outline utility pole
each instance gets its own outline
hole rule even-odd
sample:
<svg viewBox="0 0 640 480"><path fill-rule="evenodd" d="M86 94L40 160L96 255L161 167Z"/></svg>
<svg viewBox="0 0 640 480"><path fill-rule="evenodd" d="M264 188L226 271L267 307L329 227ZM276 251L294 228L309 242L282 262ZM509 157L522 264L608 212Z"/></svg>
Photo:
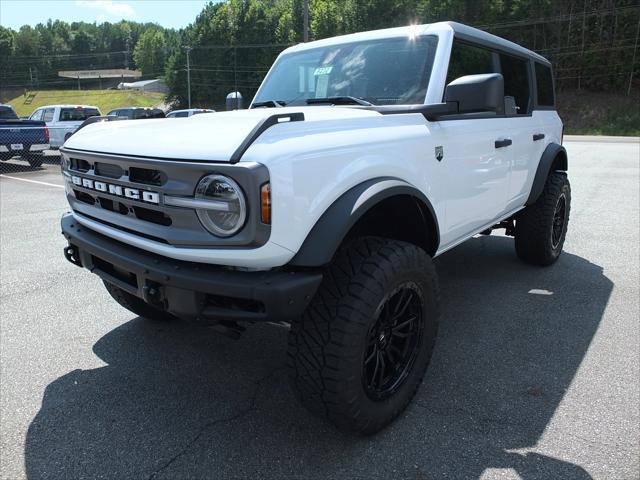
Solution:
<svg viewBox="0 0 640 480"><path fill-rule="evenodd" d="M238 92L237 79L237 47L234 46L233 50L234 64L234 92Z"/></svg>
<svg viewBox="0 0 640 480"><path fill-rule="evenodd" d="M634 47L633 56L631 64L631 69L628 88L627 95L631 94L632 83L636 60L636 55L638 47L638 40L640 33L640 18L639 16Z"/></svg>
<svg viewBox="0 0 640 480"><path fill-rule="evenodd" d="M304 0L303 15L303 40L304 42L308 42L309 27L309 0Z"/></svg>
<svg viewBox="0 0 640 480"><path fill-rule="evenodd" d="M183 48L185 49L186 53L186 60L187 74L188 102L188 107L190 110L191 106L191 91L190 70L190 52L193 48L189 46L184 46Z"/></svg>

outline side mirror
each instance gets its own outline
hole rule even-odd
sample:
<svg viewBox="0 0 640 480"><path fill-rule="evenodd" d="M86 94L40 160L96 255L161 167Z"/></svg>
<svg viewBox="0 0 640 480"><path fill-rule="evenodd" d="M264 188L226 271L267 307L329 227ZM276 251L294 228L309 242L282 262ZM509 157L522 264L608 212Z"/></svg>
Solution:
<svg viewBox="0 0 640 480"><path fill-rule="evenodd" d="M237 91L231 92L226 96L226 111L234 110L243 109L243 97L241 93Z"/></svg>
<svg viewBox="0 0 640 480"><path fill-rule="evenodd" d="M504 95L504 80L501 74L493 73L491 74L480 74L464 76L457 79L448 84L445 90L445 102L457 102L459 114L467 113L494 112L499 114L503 112L505 100Z"/></svg>

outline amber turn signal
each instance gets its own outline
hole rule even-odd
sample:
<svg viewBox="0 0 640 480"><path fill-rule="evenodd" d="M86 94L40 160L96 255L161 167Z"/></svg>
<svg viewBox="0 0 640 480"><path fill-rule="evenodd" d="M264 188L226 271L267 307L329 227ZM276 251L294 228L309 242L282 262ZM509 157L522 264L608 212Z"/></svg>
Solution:
<svg viewBox="0 0 640 480"><path fill-rule="evenodd" d="M262 223L267 224L271 224L271 204L270 189L270 185L271 184L267 183L261 186L261 219Z"/></svg>

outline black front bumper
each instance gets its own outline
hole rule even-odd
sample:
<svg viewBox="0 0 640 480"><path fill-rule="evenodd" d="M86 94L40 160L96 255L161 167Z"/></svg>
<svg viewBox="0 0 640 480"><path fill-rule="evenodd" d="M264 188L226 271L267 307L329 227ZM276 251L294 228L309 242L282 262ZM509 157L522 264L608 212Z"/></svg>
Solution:
<svg viewBox="0 0 640 480"><path fill-rule="evenodd" d="M180 261L147 252L109 238L80 225L71 214L65 214L61 221L62 232L69 242L64 254L70 262L87 269L109 282L157 307L184 318L215 322L223 320L238 321L289 321L301 315L315 293L322 279L320 272L275 270L260 272L243 272L212 265Z"/></svg>

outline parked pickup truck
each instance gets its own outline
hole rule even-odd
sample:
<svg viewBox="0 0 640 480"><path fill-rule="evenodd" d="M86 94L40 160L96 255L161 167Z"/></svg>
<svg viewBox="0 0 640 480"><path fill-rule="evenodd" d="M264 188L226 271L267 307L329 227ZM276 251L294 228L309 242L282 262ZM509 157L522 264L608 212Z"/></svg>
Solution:
<svg viewBox="0 0 640 480"><path fill-rule="evenodd" d="M28 161L33 168L41 166L43 159L43 151L49 148L49 131L44 121L25 120L18 117L16 113L10 105L4 105L0 104L0 161L6 161L17 155Z"/></svg>
<svg viewBox="0 0 640 480"><path fill-rule="evenodd" d="M289 325L288 364L290 380L299 399L310 410L350 433L369 434L382 429L403 411L416 392L427 369L436 338L440 308L452 308L449 319L456 314L455 296L467 294L450 280L447 304L441 305L437 274L432 259L481 233L498 230L514 238L515 253L523 262L541 267L552 265L561 255L569 221L571 197L567 153L562 144L562 121L557 113L551 64L546 58L502 38L457 23L449 22L365 32L296 45L279 54L248 109L196 116L180 121L96 122L75 135L61 148L62 170L72 212L62 218L62 231L69 243L64 252L68 260L101 277L113 299L136 315L152 319L181 318L239 335L249 325L271 320ZM90 293L78 282L76 300L91 303ZM517 314L518 305L494 305ZM556 274L572 274L569 261ZM486 273L499 278L504 268Z"/></svg>
<svg viewBox="0 0 640 480"><path fill-rule="evenodd" d="M44 121L50 130L51 134L51 148L59 149L64 143L78 128L86 119L95 116L100 116L101 112L97 107L84 105L50 105L48 106L43 106L34 111L30 117L30 120Z"/></svg>

